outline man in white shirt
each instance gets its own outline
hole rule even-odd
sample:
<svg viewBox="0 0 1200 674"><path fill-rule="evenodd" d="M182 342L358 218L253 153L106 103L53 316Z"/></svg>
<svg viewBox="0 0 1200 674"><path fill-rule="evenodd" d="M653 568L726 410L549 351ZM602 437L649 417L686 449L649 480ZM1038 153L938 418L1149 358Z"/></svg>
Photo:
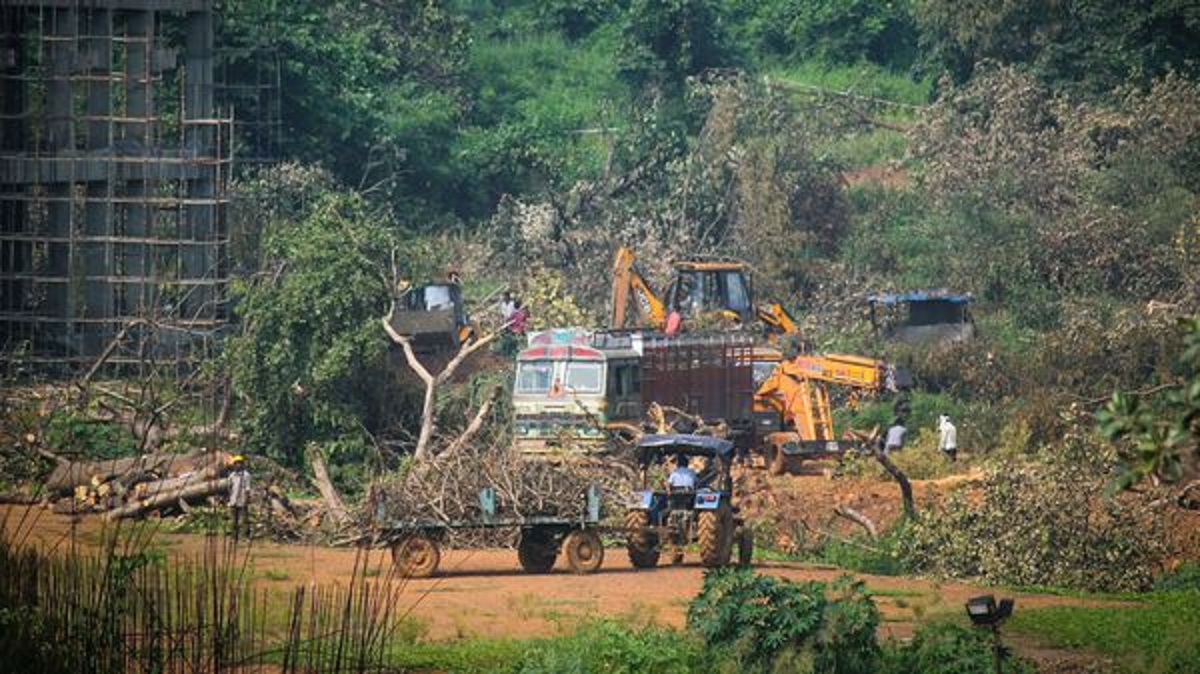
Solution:
<svg viewBox="0 0 1200 674"><path fill-rule="evenodd" d="M907 432L903 419L897 418L887 430L884 448L884 453L887 454L903 449Z"/></svg>
<svg viewBox="0 0 1200 674"><path fill-rule="evenodd" d="M952 462L957 460L957 433L956 428L951 421L949 415L943 415L939 417L939 450L945 453Z"/></svg>
<svg viewBox="0 0 1200 674"><path fill-rule="evenodd" d="M695 490L697 482L697 473L689 467L687 455L679 454L676 459L676 467L669 475L667 479L668 491L678 489Z"/></svg>

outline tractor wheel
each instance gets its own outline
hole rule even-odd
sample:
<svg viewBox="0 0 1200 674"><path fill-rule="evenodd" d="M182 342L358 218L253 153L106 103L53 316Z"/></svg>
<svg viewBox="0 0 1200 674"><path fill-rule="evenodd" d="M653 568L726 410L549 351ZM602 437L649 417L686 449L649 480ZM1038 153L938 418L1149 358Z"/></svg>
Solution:
<svg viewBox="0 0 1200 674"><path fill-rule="evenodd" d="M734 525L731 511L727 505L723 504L715 510L699 512L698 517L698 535L701 561L703 566L711 568L724 566L728 564L731 556L734 530Z"/></svg>
<svg viewBox="0 0 1200 674"><path fill-rule="evenodd" d="M440 551L437 543L431 538L424 534L414 534L394 543L391 550L393 562L397 569L404 577L417 578L427 578L434 574L440 561Z"/></svg>
<svg viewBox="0 0 1200 674"><path fill-rule="evenodd" d="M739 529L736 537L737 541L737 561L739 566L747 567L752 564L754 541L753 531L744 526Z"/></svg>
<svg viewBox="0 0 1200 674"><path fill-rule="evenodd" d="M788 458L782 447L778 445L773 444L769 446L768 469L768 473L773 476L779 476L783 475L787 472L788 464Z"/></svg>
<svg viewBox="0 0 1200 674"><path fill-rule="evenodd" d="M636 568L652 568L656 566L660 555L658 536L654 533L645 530L649 525L649 511L632 510L627 514L625 524L629 531L627 541L627 551L632 565Z"/></svg>
<svg viewBox="0 0 1200 674"><path fill-rule="evenodd" d="M588 530L575 530L565 538L563 545L570 569L575 573L585 574L597 571L603 562L604 554L604 549L599 536L596 532Z"/></svg>
<svg viewBox="0 0 1200 674"><path fill-rule="evenodd" d="M546 531L538 529L530 529L522 531L518 545L518 560L524 571L528 573L547 573L553 568L558 552L558 543L553 535Z"/></svg>

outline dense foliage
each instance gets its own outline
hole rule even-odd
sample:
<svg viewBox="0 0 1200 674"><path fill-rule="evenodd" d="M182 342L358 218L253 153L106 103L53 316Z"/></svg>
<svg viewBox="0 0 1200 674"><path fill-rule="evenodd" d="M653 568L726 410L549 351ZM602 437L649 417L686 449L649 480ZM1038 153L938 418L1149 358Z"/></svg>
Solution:
<svg viewBox="0 0 1200 674"><path fill-rule="evenodd" d="M821 582L792 583L742 569L730 569L707 572L702 590L688 608L688 627L703 637L709 646L728 650L733 658L746 666L764 668L795 667L816 672L872 672L879 652L875 635L880 619L878 609L866 594L863 585L848 578L841 579L830 588ZM827 590L832 590L833 598L826 597Z"/></svg>

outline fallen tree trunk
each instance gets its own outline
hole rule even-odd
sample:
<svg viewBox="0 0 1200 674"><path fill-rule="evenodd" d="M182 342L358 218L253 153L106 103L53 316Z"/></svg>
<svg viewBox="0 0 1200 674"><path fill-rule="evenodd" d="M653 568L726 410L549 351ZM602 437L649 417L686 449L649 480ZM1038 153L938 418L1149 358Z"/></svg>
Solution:
<svg viewBox="0 0 1200 674"><path fill-rule="evenodd" d="M105 519L110 521L125 518L139 516L149 511L168 505L172 505L177 501L195 499L229 492L231 479L227 477L216 480L196 483L168 492L161 493L148 498L135 500L105 513Z"/></svg>
<svg viewBox="0 0 1200 674"><path fill-rule="evenodd" d="M838 515L863 527L872 539L878 538L878 532L874 523L864 514L854 509L847 506L839 506L833 510Z"/></svg>
<svg viewBox="0 0 1200 674"><path fill-rule="evenodd" d="M904 510L906 518L915 518L916 511L911 483L905 474L895 465L884 451L877 449L874 453L875 458L896 481L900 487Z"/></svg>
<svg viewBox="0 0 1200 674"><path fill-rule="evenodd" d="M330 479L323 460L318 451L313 451L310 456L310 462L313 468L314 478L314 483L321 495L331 515L339 525L347 523L350 519L346 509L340 497Z"/></svg>
<svg viewBox="0 0 1200 674"><path fill-rule="evenodd" d="M192 471L175 477L149 482L143 482L135 488L135 497L141 499L152 498L158 495L176 491L194 484L211 481L220 477L225 468L224 462L214 462L199 471Z"/></svg>
<svg viewBox="0 0 1200 674"><path fill-rule="evenodd" d="M129 486L141 481L158 479L171 474L195 469L217 459L224 457L224 453L198 450L185 454L151 454L121 459L60 463L52 472L45 484L46 491L57 494L69 494L78 486L91 484L93 480L102 483L117 479Z"/></svg>

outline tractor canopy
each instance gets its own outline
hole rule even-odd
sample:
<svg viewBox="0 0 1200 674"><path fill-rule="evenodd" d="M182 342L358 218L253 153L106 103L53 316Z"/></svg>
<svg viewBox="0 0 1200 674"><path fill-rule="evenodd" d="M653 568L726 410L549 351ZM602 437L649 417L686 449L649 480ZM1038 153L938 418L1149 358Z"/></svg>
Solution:
<svg viewBox="0 0 1200 674"><path fill-rule="evenodd" d="M638 462L643 465L653 462L660 457L677 455L681 454L690 457L718 458L727 463L732 455L734 446L730 441L710 436L683 434L653 434L643 436L639 442L636 451Z"/></svg>

